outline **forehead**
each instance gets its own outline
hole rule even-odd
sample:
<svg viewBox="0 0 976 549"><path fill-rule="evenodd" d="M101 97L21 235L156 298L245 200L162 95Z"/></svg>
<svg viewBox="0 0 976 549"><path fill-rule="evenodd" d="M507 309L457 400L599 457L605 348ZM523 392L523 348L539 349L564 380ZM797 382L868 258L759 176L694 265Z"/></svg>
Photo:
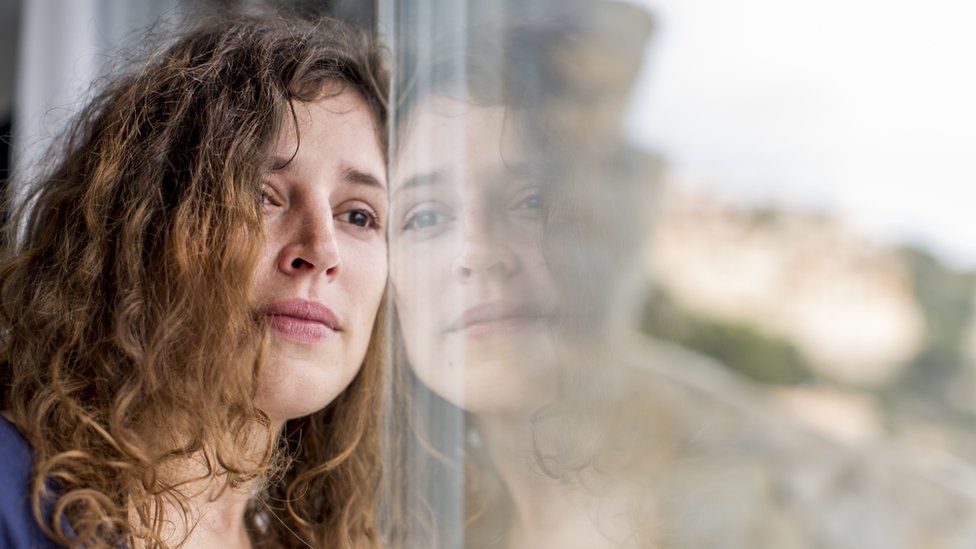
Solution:
<svg viewBox="0 0 976 549"><path fill-rule="evenodd" d="M408 126L400 135L393 167L393 187L408 179L434 172L473 176L484 175L504 171L505 167L522 161L524 154L510 111L501 106L483 106L441 96L434 96L421 101L414 109L407 122Z"/></svg>
<svg viewBox="0 0 976 549"><path fill-rule="evenodd" d="M287 164L287 170L300 170L316 165L343 162L374 171L380 176L384 173L385 163L378 134L377 125L370 110L358 93L344 88L340 93L326 95L316 101L306 102L292 101L270 150L269 167L275 168Z"/></svg>

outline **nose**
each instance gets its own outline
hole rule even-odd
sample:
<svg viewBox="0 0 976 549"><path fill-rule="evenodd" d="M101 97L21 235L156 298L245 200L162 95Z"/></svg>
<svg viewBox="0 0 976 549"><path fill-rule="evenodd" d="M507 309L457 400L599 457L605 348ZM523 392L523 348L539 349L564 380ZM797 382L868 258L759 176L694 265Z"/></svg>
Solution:
<svg viewBox="0 0 976 549"><path fill-rule="evenodd" d="M455 273L463 281L479 278L508 279L517 273L520 267L520 260L510 245L500 219L496 219L497 215L482 212L481 214L465 216L462 222L460 252L456 258L454 266Z"/></svg>
<svg viewBox="0 0 976 549"><path fill-rule="evenodd" d="M336 279L341 269L341 258L336 236L336 229L331 210L327 207L316 211L312 211L303 216L284 247L280 251L278 259L278 269L288 276L322 273L330 280Z"/></svg>

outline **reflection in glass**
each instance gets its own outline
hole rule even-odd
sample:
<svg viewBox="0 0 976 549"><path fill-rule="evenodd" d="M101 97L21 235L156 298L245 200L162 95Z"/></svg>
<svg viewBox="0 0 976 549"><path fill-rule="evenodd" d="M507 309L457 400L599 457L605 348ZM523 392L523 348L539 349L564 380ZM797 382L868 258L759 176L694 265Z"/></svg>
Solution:
<svg viewBox="0 0 976 549"><path fill-rule="evenodd" d="M619 2L533 2L521 5L391 1L381 4L380 15L395 54L398 76L393 95L390 246L395 348L386 451L388 543L398 547L962 547L976 539L969 466L933 467L882 441L864 442L857 436L874 392L849 400L843 389L873 378L865 360L834 382L808 367L809 348L688 308L698 295L716 295L742 310L762 299L742 300L736 286L710 283L750 278L747 272L724 272L719 257L742 257L737 248L724 248L727 224L701 224L706 203L674 190L659 156L633 148L623 134L625 107L656 24L647 11ZM854 332L847 340L892 342L887 357L913 345L912 324L894 322ZM802 406L827 412L826 431L795 414ZM785 240L798 225L767 222ZM767 316L790 310L787 303L772 301ZM712 250L701 262L688 262L688 252ZM819 265L836 266L828 249ZM887 322L902 309L880 310ZM849 310L832 300L826 312ZM799 304L820 305L808 293ZM864 288L863 276L846 287Z"/></svg>

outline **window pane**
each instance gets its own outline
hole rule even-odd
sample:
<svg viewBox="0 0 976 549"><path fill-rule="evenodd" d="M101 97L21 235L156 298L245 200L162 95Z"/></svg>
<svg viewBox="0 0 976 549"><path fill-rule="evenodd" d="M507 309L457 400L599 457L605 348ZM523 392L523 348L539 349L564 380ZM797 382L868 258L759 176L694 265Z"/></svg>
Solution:
<svg viewBox="0 0 976 549"><path fill-rule="evenodd" d="M510 547L963 547L974 542L972 460L974 456L974 241L966 212L973 173L973 69L967 8L946 1L913 8L868 0L803 4L764 1L480 2L382 0L379 21L395 57L391 162L391 291L396 313L387 451L387 492L392 546Z"/></svg>

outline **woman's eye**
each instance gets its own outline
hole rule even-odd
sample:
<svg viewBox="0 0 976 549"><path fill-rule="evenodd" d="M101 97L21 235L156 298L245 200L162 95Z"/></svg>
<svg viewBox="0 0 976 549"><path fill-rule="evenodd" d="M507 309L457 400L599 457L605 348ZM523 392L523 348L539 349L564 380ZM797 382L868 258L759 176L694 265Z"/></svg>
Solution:
<svg viewBox="0 0 976 549"><path fill-rule="evenodd" d="M450 217L445 214L431 210L426 210L411 215L406 221L404 225L404 230L421 230L433 227L445 222L450 221Z"/></svg>
<svg viewBox="0 0 976 549"><path fill-rule="evenodd" d="M336 219L362 228L374 228L377 224L377 220L375 215L368 211L358 209L346 212L337 216Z"/></svg>
<svg viewBox="0 0 976 549"><path fill-rule="evenodd" d="M516 206L516 208L521 209L542 209L542 197L538 194L534 194L525 198L519 202Z"/></svg>
<svg viewBox="0 0 976 549"><path fill-rule="evenodd" d="M282 205L281 201L272 189L265 185L261 190L261 203L262 207L276 207Z"/></svg>

